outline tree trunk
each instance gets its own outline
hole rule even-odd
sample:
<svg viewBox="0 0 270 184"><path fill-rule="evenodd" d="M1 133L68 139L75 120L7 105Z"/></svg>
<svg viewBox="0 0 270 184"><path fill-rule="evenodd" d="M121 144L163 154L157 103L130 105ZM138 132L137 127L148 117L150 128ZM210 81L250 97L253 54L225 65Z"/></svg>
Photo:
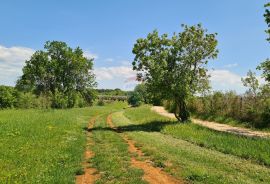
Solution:
<svg viewBox="0 0 270 184"><path fill-rule="evenodd" d="M176 103L176 109L175 114L174 112L176 118L180 121L183 122L187 121L190 117L190 114L188 110L187 105L185 101L185 100L182 99L177 102Z"/></svg>

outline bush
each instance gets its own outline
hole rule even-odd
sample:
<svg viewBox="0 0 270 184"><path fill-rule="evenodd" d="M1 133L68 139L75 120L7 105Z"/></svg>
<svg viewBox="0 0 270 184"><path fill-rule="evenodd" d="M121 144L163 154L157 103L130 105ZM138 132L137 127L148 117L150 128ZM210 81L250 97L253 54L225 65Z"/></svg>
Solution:
<svg viewBox="0 0 270 184"><path fill-rule="evenodd" d="M63 94L57 90L56 90L54 94L52 94L52 108L67 108L68 105L68 101L67 96Z"/></svg>
<svg viewBox="0 0 270 184"><path fill-rule="evenodd" d="M138 93L134 92L133 92L129 95L128 100L128 104L129 104L134 107L140 106L142 103L142 99L141 97Z"/></svg>
<svg viewBox="0 0 270 184"><path fill-rule="evenodd" d="M18 93L16 105L17 108L27 108L25 109L39 107L39 104L36 96L33 94L29 92L25 93Z"/></svg>
<svg viewBox="0 0 270 184"><path fill-rule="evenodd" d="M270 97L266 94L259 96L255 97L247 93L244 95L238 95L234 92L230 91L231 92L215 92L212 94L203 97L201 96L193 97L195 98L188 102L188 106L192 113L200 117L206 116L209 117L222 117L221 123L222 122L226 123L225 119L226 120L230 119L237 120L234 122L241 122L247 126L251 127L262 128L269 127L270 123L269 121L270 117Z"/></svg>
<svg viewBox="0 0 270 184"><path fill-rule="evenodd" d="M104 106L105 104L106 103L102 100L99 100L97 103L98 106Z"/></svg>
<svg viewBox="0 0 270 184"><path fill-rule="evenodd" d="M5 86L0 86L0 108L10 108L14 107L14 106L16 102L16 91L13 87Z"/></svg>

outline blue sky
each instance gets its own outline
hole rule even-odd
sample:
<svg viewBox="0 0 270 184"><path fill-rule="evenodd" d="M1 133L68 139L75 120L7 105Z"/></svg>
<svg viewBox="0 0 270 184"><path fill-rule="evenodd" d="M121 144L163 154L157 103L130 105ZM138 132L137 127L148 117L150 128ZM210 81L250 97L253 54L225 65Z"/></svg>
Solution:
<svg viewBox="0 0 270 184"><path fill-rule="evenodd" d="M113 88L132 89L135 85L133 72L130 65L133 59L132 48L137 38L144 37L150 32L157 28L160 33L171 33L181 31L181 23L191 25L200 23L211 32L217 32L220 52L217 59L209 63L209 68L212 75L211 81L214 89L219 90L235 90L242 93L245 89L241 85L241 79L249 69L254 70L259 63L269 57L270 46L267 42L265 33L266 25L263 17L264 9L263 5L268 1L258 0L254 1L240 0L206 0L202 1L196 0L120 0L109 1L101 0L55 1L13 0L11 1L1 1L0 10L0 84L13 85L18 77L25 60L36 50L42 49L45 41L50 40L66 41L71 47L79 46L85 51L87 56L95 57L95 70L100 88Z"/></svg>

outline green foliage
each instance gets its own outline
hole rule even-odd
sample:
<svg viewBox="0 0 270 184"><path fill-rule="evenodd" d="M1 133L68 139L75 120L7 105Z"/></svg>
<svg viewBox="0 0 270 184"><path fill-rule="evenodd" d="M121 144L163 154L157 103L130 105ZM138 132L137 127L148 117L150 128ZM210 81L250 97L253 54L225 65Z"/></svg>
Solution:
<svg viewBox="0 0 270 184"><path fill-rule="evenodd" d="M93 59L89 59L83 56L83 51L78 47L74 49L70 48L65 42L52 41L52 42L47 41L44 47L46 51L38 51L33 54L30 60L26 61L26 64L23 69L23 74L17 82L16 88L21 91L32 92L40 97L41 94L53 97L52 98L52 108L69 108L77 106L77 99L83 97L88 104L92 104L93 98L91 91L92 86L93 88L96 84L93 72Z"/></svg>
<svg viewBox="0 0 270 184"><path fill-rule="evenodd" d="M128 95L128 91L124 91L118 88L114 89L97 89L97 91L98 95L105 96L126 96Z"/></svg>
<svg viewBox="0 0 270 184"><path fill-rule="evenodd" d="M269 84L270 82L270 61L269 59L265 59L267 60L263 62L257 67L257 69L262 70L263 74L262 75Z"/></svg>
<svg viewBox="0 0 270 184"><path fill-rule="evenodd" d="M212 120L221 122L222 123L228 123L227 120L232 118L236 124L247 126L247 127L264 128L270 127L270 122L268 118L269 108L270 102L269 104L270 97L269 99L270 94L267 86L263 86L260 88L264 90L256 89L256 93L250 92L250 88L245 95L237 95L235 92L231 91L223 93L224 92L213 92L213 94L209 94L204 96L195 97L187 103L189 108L193 114L201 118L212 118ZM256 96L254 98L254 93Z"/></svg>
<svg viewBox="0 0 270 184"><path fill-rule="evenodd" d="M217 58L218 51L216 48L217 45L216 34L206 34L206 30L203 29L200 24L195 26L184 26L184 31L174 35L169 39L167 34L159 35L157 31L148 34L147 38L143 39L142 38L138 39L133 49L133 53L135 54L135 58L132 64L134 70L138 71L137 77L139 81L144 81L147 85L149 92L162 98L165 99L174 101L177 107L175 114L178 120L184 121L189 118L189 112L186 104L188 99L194 94L208 89L208 78L206 66L209 59Z"/></svg>
<svg viewBox="0 0 270 184"><path fill-rule="evenodd" d="M140 106L142 104L143 100L140 94L139 93L134 91L134 93L133 91L130 95L129 93L128 100L128 104L129 104L134 107Z"/></svg>
<svg viewBox="0 0 270 184"><path fill-rule="evenodd" d="M270 83L270 61L269 59L265 59L267 60L263 62L256 68L263 71L263 76L268 83ZM265 17L265 21L267 24L268 30L267 28L266 32L268 35L267 41L270 42L270 10L269 12L270 3L266 3L268 4L265 4L265 9L266 7L264 17Z"/></svg>
<svg viewBox="0 0 270 184"><path fill-rule="evenodd" d="M10 108L14 107L14 106L16 102L16 97L17 93L15 89L13 87L5 86L1 85L0 88L0 109L3 108Z"/></svg>
<svg viewBox="0 0 270 184"><path fill-rule="evenodd" d="M267 24L268 30L267 28L266 32L268 35L269 37L270 33L270 10L269 12L270 3L268 3L264 5L265 9L266 7L264 17L265 17L265 21ZM270 41L270 37L266 39L268 40L269 41Z"/></svg>
<svg viewBox="0 0 270 184"><path fill-rule="evenodd" d="M248 88L248 92L252 94L254 98L256 98L258 93L259 87L259 82L257 78L256 77L256 73L251 71L250 69L247 74L247 77L241 79L244 86Z"/></svg>
<svg viewBox="0 0 270 184"><path fill-rule="evenodd" d="M98 100L97 105L100 106L104 106L105 104L106 103L102 100Z"/></svg>

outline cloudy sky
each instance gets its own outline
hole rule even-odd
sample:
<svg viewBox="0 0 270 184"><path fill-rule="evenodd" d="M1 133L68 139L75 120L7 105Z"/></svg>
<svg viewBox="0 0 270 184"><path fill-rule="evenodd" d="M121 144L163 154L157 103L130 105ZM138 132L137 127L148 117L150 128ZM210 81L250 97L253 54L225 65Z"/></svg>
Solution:
<svg viewBox="0 0 270 184"><path fill-rule="evenodd" d="M72 47L80 46L85 52L85 56L95 58L95 71L100 88L119 88L130 91L135 85L135 74L131 69L131 63L133 59L132 50L133 45L137 39L156 29L161 33L171 33L181 31L181 23L191 25L200 23L211 32L218 32L218 47L220 51L218 59L211 61L208 66L212 85L215 90L234 90L240 93L246 90L241 83L241 79L249 69L255 71L257 65L269 56L270 46L265 40L266 36L264 32L266 26L263 16L264 10L263 5L267 2L262 0L251 1L241 0L207 0L203 1L195 0L116 0L112 1L100 0L56 1L50 0L44 1L24 0L26 1L14 0L12 1L1 1L0 10L0 85L14 85L21 72L24 62L37 50L43 49L44 43L48 40L54 40L65 41ZM258 77L261 72L257 71Z"/></svg>

